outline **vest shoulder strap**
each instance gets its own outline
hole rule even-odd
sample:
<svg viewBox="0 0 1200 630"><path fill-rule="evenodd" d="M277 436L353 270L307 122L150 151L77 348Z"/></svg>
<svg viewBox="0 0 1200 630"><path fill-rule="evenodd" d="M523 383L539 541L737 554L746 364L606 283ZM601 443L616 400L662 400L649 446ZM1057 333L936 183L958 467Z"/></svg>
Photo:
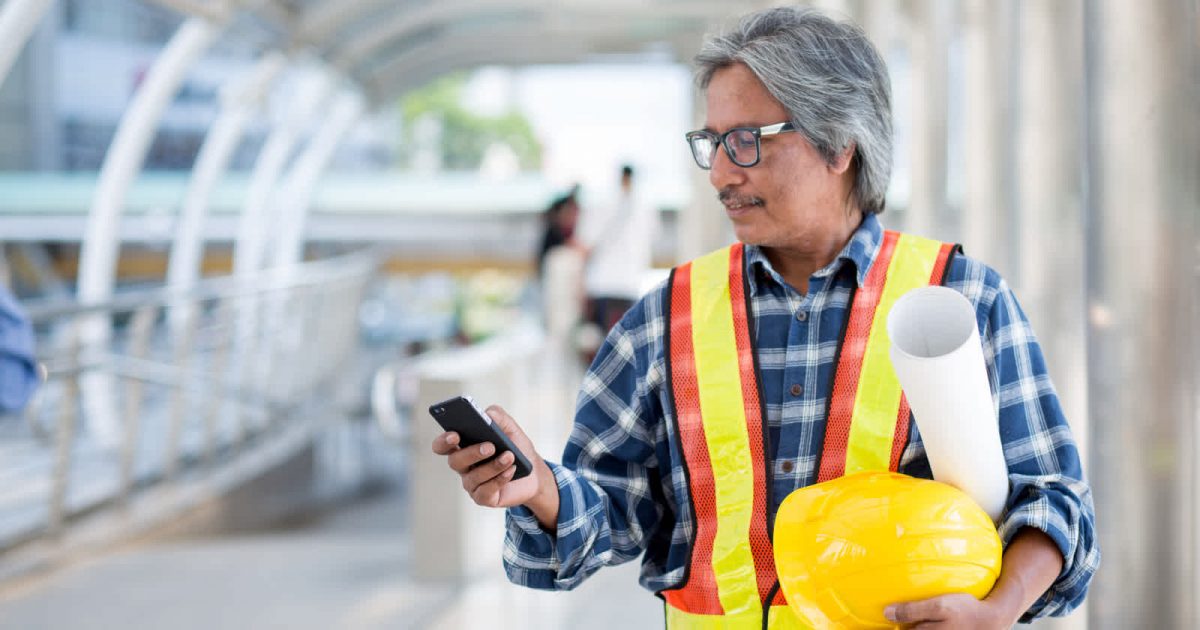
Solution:
<svg viewBox="0 0 1200 630"><path fill-rule="evenodd" d="M956 245L886 230L877 254L862 285L855 292L838 355L818 476L818 482L865 470L896 470L909 434L909 409L891 365L886 320L891 308L902 295L917 287L942 283L951 258L958 249Z"/></svg>

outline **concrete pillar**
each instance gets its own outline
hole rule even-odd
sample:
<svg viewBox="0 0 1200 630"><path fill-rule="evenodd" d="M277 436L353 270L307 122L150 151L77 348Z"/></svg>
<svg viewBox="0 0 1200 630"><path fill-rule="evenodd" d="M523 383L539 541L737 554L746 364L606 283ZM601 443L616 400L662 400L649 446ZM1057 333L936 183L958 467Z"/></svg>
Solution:
<svg viewBox="0 0 1200 630"><path fill-rule="evenodd" d="M1011 241L1010 221L1015 213L1011 172L1014 161L1011 139L1013 101L1009 57L1013 48L1014 5L983 0L969 0L963 5L962 22L966 57L965 80L965 187L962 243L967 254L992 266L1008 279L1013 277L1011 258L1008 254Z"/></svg>
<svg viewBox="0 0 1200 630"><path fill-rule="evenodd" d="M912 0L909 5L910 15L909 39L911 50L911 111L908 115L911 126L911 194L905 214L905 230L913 234L938 238L938 223L946 204L948 81L949 36L952 7L947 0Z"/></svg>
<svg viewBox="0 0 1200 630"><path fill-rule="evenodd" d="M895 0L859 0L854 7L854 15L886 63L891 71L891 53L896 35L895 22L897 10Z"/></svg>
<svg viewBox="0 0 1200 630"><path fill-rule="evenodd" d="M569 423L571 418L541 418L533 411L540 407L530 399L542 392L528 379L536 371L535 359L540 356L544 341L536 327L517 327L503 334L476 345L427 356L415 366L419 384L411 421L410 458L412 576L421 580L461 582L497 571L502 550L504 511L476 506L462 488L460 480L447 466L444 458L433 455L430 449L433 441L442 431L426 410L433 404L461 394L472 396L480 410L495 403L505 408L536 443L543 432L543 422ZM558 461L560 453L545 450L539 441L535 446L543 457Z"/></svg>
<svg viewBox="0 0 1200 630"><path fill-rule="evenodd" d="M1085 472L1089 472L1085 453L1088 438L1084 244L1082 204L1083 159L1080 151L1083 121L1078 114L1082 105L1082 3L1077 0L1039 0L1020 4L1018 46L996 51L1003 59L1012 54L1018 67L1016 150L1017 208L1016 271L1018 295L1044 350L1049 370L1065 413L1084 457ZM1046 624L1062 630L1086 627L1086 611L1081 609L1069 617ZM1008 226L1002 215L993 227L1002 231Z"/></svg>
<svg viewBox="0 0 1200 630"><path fill-rule="evenodd" d="M1197 130L1197 7L1195 2L1129 2L1125 0L1098 0L1084 4L1085 25L1088 181L1087 218L1089 408L1091 412L1092 477L1097 509L1098 535L1104 559L1089 597L1091 623L1096 629L1200 627L1197 611L1197 438L1197 388L1200 366L1197 361L1198 286L1197 282L1200 146Z"/></svg>
<svg viewBox="0 0 1200 630"><path fill-rule="evenodd" d="M691 260L703 254L734 242L735 238L723 208L717 199L717 192L709 181L709 172L695 167L690 178L692 194L689 204L678 214L677 221L678 238L677 257L679 263ZM704 127L706 110L705 95L703 91L695 90L693 130ZM686 159L691 159L689 151ZM688 151L686 145L683 150Z"/></svg>

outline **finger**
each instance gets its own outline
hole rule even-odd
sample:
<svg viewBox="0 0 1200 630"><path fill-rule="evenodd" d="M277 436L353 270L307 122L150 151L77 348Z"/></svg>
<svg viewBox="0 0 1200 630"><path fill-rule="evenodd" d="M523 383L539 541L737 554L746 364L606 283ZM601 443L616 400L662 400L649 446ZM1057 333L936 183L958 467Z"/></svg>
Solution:
<svg viewBox="0 0 1200 630"><path fill-rule="evenodd" d="M490 443L483 443L460 449L448 455L449 466L458 474L463 475L470 471L471 467L477 464L481 461L490 457L495 453L495 446Z"/></svg>
<svg viewBox="0 0 1200 630"><path fill-rule="evenodd" d="M514 455L510 452L505 452L491 461L478 465L462 476L463 487L469 492L500 475L514 463Z"/></svg>
<svg viewBox="0 0 1200 630"><path fill-rule="evenodd" d="M896 604L886 607L884 613L885 617L894 622L911 624L925 622L934 622L943 620L945 615L945 607L941 597L937 597L932 599Z"/></svg>
<svg viewBox="0 0 1200 630"><path fill-rule="evenodd" d="M458 449L458 445L460 438L456 432L445 432L434 439L432 447L433 452L438 455L447 455Z"/></svg>
<svg viewBox="0 0 1200 630"><path fill-rule="evenodd" d="M473 491L470 494L475 503L481 506L488 507L499 507L501 492L504 486L513 476L516 470L516 466L510 466L499 475L487 482L479 486Z"/></svg>

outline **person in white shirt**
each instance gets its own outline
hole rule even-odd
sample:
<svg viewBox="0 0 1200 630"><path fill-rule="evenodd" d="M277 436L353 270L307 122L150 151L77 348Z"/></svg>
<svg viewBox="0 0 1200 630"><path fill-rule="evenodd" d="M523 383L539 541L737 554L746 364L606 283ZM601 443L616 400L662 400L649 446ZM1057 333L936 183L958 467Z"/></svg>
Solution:
<svg viewBox="0 0 1200 630"><path fill-rule="evenodd" d="M579 240L587 254L584 286L589 304L587 317L606 333L642 295L643 282L651 266L652 246L659 233L659 220L656 212L639 198L633 187L634 169L629 164L621 168L620 191L614 200L585 208L580 219Z"/></svg>

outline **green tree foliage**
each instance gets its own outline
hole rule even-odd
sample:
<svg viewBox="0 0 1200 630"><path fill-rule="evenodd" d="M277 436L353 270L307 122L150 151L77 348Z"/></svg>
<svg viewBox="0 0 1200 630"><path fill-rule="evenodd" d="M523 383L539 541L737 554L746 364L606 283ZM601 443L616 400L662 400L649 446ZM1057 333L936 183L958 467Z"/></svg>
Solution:
<svg viewBox="0 0 1200 630"><path fill-rule="evenodd" d="M542 148L535 136L532 127L523 114L513 111L500 116L482 116L461 107L461 94L468 77L462 73L455 73L437 79L401 98L399 103L404 123L404 146L411 146L414 122L426 115L436 116L441 122L441 149L443 166L450 170L473 170L479 168L486 149L497 142L506 145L517 155L521 170L535 170L541 167ZM402 150L402 161L412 154Z"/></svg>

